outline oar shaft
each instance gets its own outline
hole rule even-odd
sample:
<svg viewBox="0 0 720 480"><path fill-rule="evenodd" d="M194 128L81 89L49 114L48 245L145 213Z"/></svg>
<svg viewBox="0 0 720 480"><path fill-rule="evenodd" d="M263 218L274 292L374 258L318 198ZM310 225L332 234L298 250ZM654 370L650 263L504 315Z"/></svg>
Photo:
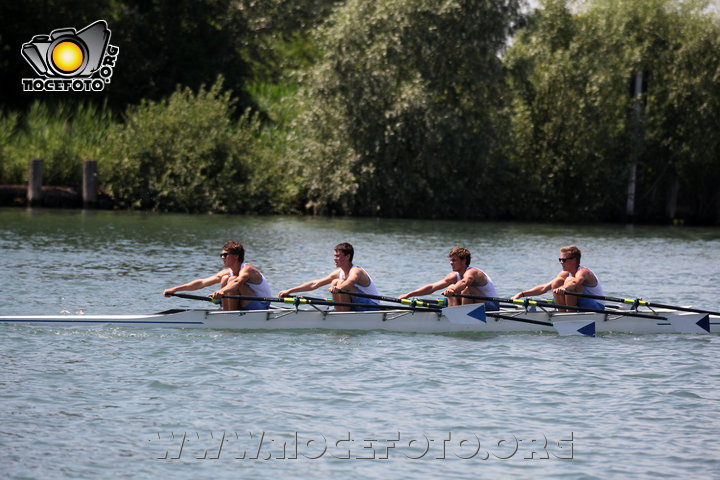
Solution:
<svg viewBox="0 0 720 480"><path fill-rule="evenodd" d="M330 299L326 299L311 297L306 297L304 296L299 298L308 300L313 303L322 302L326 302L327 305L333 305L357 307L359 306L365 308L374 308L382 310L402 310L426 312L430 311L433 312L441 312L436 308L405 306L396 306L376 304L365 304L338 302Z"/></svg>
<svg viewBox="0 0 720 480"><path fill-rule="evenodd" d="M341 291L339 293L357 297L365 298L384 301L398 303L409 306L416 306L434 308L440 308L439 302L432 302L425 300L416 300L402 299L391 297L357 292Z"/></svg>
<svg viewBox="0 0 720 480"><path fill-rule="evenodd" d="M720 316L720 312L711 311L702 309L697 309L688 307L668 305L651 302L643 302L639 304L649 307L663 308L676 310L697 313L704 313L712 315L716 315Z"/></svg>
<svg viewBox="0 0 720 480"><path fill-rule="evenodd" d="M646 301L641 299L619 298L595 295L582 293L566 292L566 294L581 297L602 300L627 304L635 306L641 306L661 308L698 313L705 313L713 315L720 315L720 312L711 311L702 309L697 309L688 307L669 305Z"/></svg>
<svg viewBox="0 0 720 480"><path fill-rule="evenodd" d="M507 315L499 314L492 312L486 312L485 315L490 317L519 322L553 327L554 325L553 323L544 321L528 319Z"/></svg>
<svg viewBox="0 0 720 480"><path fill-rule="evenodd" d="M329 306L356 307L360 306L364 308L369 308L381 310L403 310L426 311L435 311L437 310L426 308L396 307L395 306L383 305L360 304L347 302L338 302L331 300L320 298L300 296L296 297L262 297L233 295L224 295L223 298L235 299L240 300L257 301L276 302L297 305L322 305Z"/></svg>
<svg viewBox="0 0 720 480"><path fill-rule="evenodd" d="M296 297L266 297L256 296L234 295L223 295L222 298L252 301L268 302L279 303L287 303L291 304L296 303L295 300Z"/></svg>
<svg viewBox="0 0 720 480"><path fill-rule="evenodd" d="M656 315L619 311L597 309L574 306L561 305L553 303L526 299L525 300L504 298L488 297L465 294L456 294L453 296L502 303L508 303L526 307L531 306L570 310L580 312L615 314L644 318L662 319L665 318Z"/></svg>

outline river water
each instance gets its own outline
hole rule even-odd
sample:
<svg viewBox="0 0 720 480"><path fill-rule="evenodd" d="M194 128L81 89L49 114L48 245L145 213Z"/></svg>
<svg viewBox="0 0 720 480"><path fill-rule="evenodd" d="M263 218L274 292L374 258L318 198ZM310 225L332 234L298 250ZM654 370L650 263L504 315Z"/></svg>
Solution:
<svg viewBox="0 0 720 480"><path fill-rule="evenodd" d="M9 478L340 478L644 478L720 478L720 387L720 336L673 335L574 337L547 335L419 335L382 333L197 331L174 329L137 329L106 326L78 328L0 325L0 442L4 455L0 463ZM0 209L0 315L59 313L147 313L177 307L202 307L196 302L160 296L163 289L220 270L220 245L233 238L246 245L246 260L260 268L276 291L331 272L333 245L346 240L356 246L355 262L369 270L382 294L393 296L438 279L450 271L446 255L451 246L462 245L473 251L473 263L491 275L503 297L550 279L559 270L558 247L574 243L583 250L583 262L602 278L607 294L718 310L717 286L720 282L720 229L604 225L592 226L371 219L167 215L117 212Z"/></svg>

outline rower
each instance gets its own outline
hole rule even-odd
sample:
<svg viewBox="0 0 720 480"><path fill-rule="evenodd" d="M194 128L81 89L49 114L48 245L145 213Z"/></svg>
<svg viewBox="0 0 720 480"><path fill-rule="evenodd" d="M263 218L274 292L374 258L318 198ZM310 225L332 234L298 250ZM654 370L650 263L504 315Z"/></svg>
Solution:
<svg viewBox="0 0 720 480"><path fill-rule="evenodd" d="M370 311L377 310L371 305L378 305L377 300L363 297L357 297L343 292L357 292L377 296L379 294L371 277L362 267L353 264L354 248L350 243L340 243L334 247L334 261L337 268L327 276L301 284L279 292L278 297L285 297L297 292L311 291L326 285L330 284L329 290L332 294L334 302L358 304L351 306L336 306L335 311Z"/></svg>
<svg viewBox="0 0 720 480"><path fill-rule="evenodd" d="M263 310L269 308L269 302L221 298L225 295L237 295L261 297L271 297L271 290L265 278L260 271L249 263L244 262L245 249L241 243L233 241L229 241L224 244L220 255L224 268L215 274L208 277L194 280L185 284L167 289L162 294L167 297L176 292L183 291L193 291L220 283L220 289L214 292L210 296L221 300L223 310Z"/></svg>
<svg viewBox="0 0 720 480"><path fill-rule="evenodd" d="M443 295L448 296L448 306L456 306L462 304L479 303L484 300L454 296L458 294L488 297L497 297L496 289L492 280L485 272L476 267L470 265L472 255L468 249L461 247L455 247L448 254L452 271L439 281L423 286L398 297L402 299L430 294L445 287ZM485 301L486 312L499 310L499 304L494 301Z"/></svg>
<svg viewBox="0 0 720 480"><path fill-rule="evenodd" d="M520 292L511 298L515 299L536 296L552 290L555 304L569 306L576 306L584 308L603 310L605 306L603 301L591 298L566 295L566 292L577 293L598 296L604 296L602 285L598 277L588 268L580 265L581 255L580 249L574 245L561 247L559 261L563 269L550 281Z"/></svg>

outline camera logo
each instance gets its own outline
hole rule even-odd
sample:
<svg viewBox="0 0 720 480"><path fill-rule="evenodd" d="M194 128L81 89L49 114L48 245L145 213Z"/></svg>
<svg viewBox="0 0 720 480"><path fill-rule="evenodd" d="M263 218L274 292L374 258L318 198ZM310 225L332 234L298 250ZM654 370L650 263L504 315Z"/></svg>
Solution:
<svg viewBox="0 0 720 480"><path fill-rule="evenodd" d="M23 91L102 91L106 84L110 82L120 48L109 44L111 33L104 20L99 20L78 31L73 28L62 28L53 30L49 35L36 35L28 42L22 45L21 54L34 70L41 78L22 78Z"/></svg>

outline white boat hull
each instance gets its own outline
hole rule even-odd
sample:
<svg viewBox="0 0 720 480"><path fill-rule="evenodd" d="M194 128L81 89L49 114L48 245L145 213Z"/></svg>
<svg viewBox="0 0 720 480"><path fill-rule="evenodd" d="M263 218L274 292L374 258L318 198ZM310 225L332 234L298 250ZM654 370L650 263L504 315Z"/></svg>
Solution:
<svg viewBox="0 0 720 480"><path fill-rule="evenodd" d="M592 335L607 332L642 334L673 333L720 333L720 317L712 315L665 310L657 311L656 318L644 318L615 313L581 313L531 312L509 309L485 314L478 304L446 308L439 312L416 312L405 310L389 310L374 312L342 312L309 310L277 309L254 311L186 310L177 312L146 315L67 315L45 316L0 316L0 323L13 324L73 326L94 325L111 325L152 328L158 327L255 330L289 330L306 329L371 331L376 330L415 333L451 333L474 332L480 333L521 332L539 332ZM499 313L503 318L492 317ZM653 315L648 311L643 313Z"/></svg>

